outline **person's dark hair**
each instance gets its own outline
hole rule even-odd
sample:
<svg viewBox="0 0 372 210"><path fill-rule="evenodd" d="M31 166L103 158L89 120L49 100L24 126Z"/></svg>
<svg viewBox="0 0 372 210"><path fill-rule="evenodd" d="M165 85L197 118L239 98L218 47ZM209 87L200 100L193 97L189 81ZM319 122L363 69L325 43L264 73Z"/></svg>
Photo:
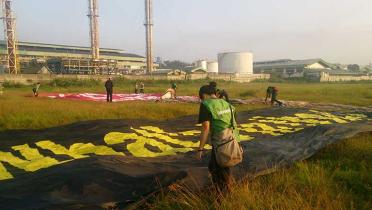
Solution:
<svg viewBox="0 0 372 210"><path fill-rule="evenodd" d="M223 99L229 103L230 103L230 100L228 94L225 90L220 90L219 93L219 98L222 99Z"/></svg>
<svg viewBox="0 0 372 210"><path fill-rule="evenodd" d="M201 87L199 91L199 97L202 99L203 94L212 95L216 93L216 89L213 86L209 85L205 85Z"/></svg>
<svg viewBox="0 0 372 210"><path fill-rule="evenodd" d="M210 86L214 88L217 88L217 83L214 81L213 81L209 83Z"/></svg>

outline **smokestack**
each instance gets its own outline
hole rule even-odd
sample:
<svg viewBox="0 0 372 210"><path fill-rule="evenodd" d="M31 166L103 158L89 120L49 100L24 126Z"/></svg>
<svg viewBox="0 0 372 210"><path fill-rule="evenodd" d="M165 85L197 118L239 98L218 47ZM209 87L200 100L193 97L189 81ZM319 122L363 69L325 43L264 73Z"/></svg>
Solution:
<svg viewBox="0 0 372 210"><path fill-rule="evenodd" d="M88 0L89 8L88 16L90 20L90 32L91 50L91 54L92 60L94 64L98 64L99 63L100 53L100 49L99 44L100 46L99 39L99 25L98 16L99 18L98 9L98 0Z"/></svg>
<svg viewBox="0 0 372 210"><path fill-rule="evenodd" d="M12 1L10 0L2 0L3 13L4 17L2 18L4 21L4 29L5 37L7 44L7 64L9 72L9 74L18 74L18 65L16 51L16 47L15 26L15 19L13 16L12 8L11 5Z"/></svg>
<svg viewBox="0 0 372 210"><path fill-rule="evenodd" d="M152 10L152 0L145 0L145 10L146 18L145 22L146 32L146 57L147 69L147 73L151 74L152 73L154 68L153 65L153 46L152 42L153 36L153 22L152 15L153 17Z"/></svg>

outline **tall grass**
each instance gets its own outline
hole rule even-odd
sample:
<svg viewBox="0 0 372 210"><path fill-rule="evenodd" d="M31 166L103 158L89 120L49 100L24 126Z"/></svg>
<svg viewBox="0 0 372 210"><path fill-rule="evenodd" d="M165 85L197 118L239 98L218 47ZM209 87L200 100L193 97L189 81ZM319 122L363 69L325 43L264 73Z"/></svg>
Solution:
<svg viewBox="0 0 372 210"><path fill-rule="evenodd" d="M372 133L358 136L328 147L311 159L298 163L293 167L289 169L282 169L275 173L267 176L259 177L253 180L245 180L234 187L231 193L222 197L217 202L218 194L204 191L197 192L193 192L181 187L173 187L171 193L164 193L160 195L151 202L147 204L147 207L153 209L187 209L199 210L210 209L256 209L260 210L281 209L291 210L306 209L332 210L347 209L372 209L372 203L371 197L372 193L372 164L370 160L372 159Z"/></svg>

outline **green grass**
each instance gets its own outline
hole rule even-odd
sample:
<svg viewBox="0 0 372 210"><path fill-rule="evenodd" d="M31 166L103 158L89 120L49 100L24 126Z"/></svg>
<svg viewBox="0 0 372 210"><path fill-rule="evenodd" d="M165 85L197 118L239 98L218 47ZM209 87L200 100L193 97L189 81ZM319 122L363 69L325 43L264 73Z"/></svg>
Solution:
<svg viewBox="0 0 372 210"><path fill-rule="evenodd" d="M0 98L0 130L9 129L37 129L66 124L84 120L105 119L140 119L165 120L187 115L197 114L198 110L198 104L168 104L148 102L115 103L111 104L91 102L60 100L55 100L44 98L33 98L32 95L31 87L14 84L14 86L8 84L4 89L4 94ZM258 83L240 84L233 82L227 82L219 81L219 87L228 91L231 97L236 98L244 98L265 97L266 86L273 85L279 87L279 98L287 100L297 100L313 102L327 102L365 106L370 106L372 103L372 83L345 83L327 84L313 83L289 84L279 83L275 84L262 82ZM81 92L104 92L103 83L93 80L56 80L41 86L40 93L47 92L70 93ZM198 95L198 90L200 86L208 82L201 80L199 81L184 81L178 82L179 91L178 95ZM146 92L161 93L165 91L169 85L169 81L150 81L146 83ZM133 92L135 81L123 80L115 81L115 93L121 93ZM238 106L239 111L261 108L264 106Z"/></svg>
<svg viewBox="0 0 372 210"><path fill-rule="evenodd" d="M307 209L331 210L348 209L372 209L372 203L371 197L372 193L372 156L372 133L358 136L328 147L318 154L309 160L298 163L293 167L289 169L282 169L275 173L270 175L259 177L251 181L246 180L234 187L232 193L221 198L219 203L216 202L216 194L207 192L192 192L183 187L177 186L173 187L171 192L162 194L149 203L147 207L153 209L191 209L195 210L214 209L222 210L227 209L284 209L288 210Z"/></svg>

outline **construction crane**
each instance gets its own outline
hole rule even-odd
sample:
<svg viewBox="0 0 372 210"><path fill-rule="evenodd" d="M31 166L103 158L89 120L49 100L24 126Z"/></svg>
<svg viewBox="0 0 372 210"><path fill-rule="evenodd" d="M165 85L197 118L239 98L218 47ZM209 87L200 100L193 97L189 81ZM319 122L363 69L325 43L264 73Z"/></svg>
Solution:
<svg viewBox="0 0 372 210"><path fill-rule="evenodd" d="M99 32L99 25L98 16L99 18L98 9L98 0L88 0L89 8L88 16L90 20L90 32L91 50L91 54L92 62L94 66L94 71L95 75L97 73L97 69L99 69L100 61Z"/></svg>
<svg viewBox="0 0 372 210"><path fill-rule="evenodd" d="M145 0L145 11L146 17L145 24L144 24L146 28L146 55L147 69L147 73L150 74L152 73L154 69L153 58L153 45L152 41L153 37L153 22L152 15L153 17L152 4L152 0Z"/></svg>
<svg viewBox="0 0 372 210"><path fill-rule="evenodd" d="M17 53L17 46L15 34L15 19L13 15L12 7L12 1L10 0L1 0L2 7L3 11L3 16L2 18L4 22L4 30L5 38L7 45L7 65L9 73L10 74L19 74L18 70Z"/></svg>

